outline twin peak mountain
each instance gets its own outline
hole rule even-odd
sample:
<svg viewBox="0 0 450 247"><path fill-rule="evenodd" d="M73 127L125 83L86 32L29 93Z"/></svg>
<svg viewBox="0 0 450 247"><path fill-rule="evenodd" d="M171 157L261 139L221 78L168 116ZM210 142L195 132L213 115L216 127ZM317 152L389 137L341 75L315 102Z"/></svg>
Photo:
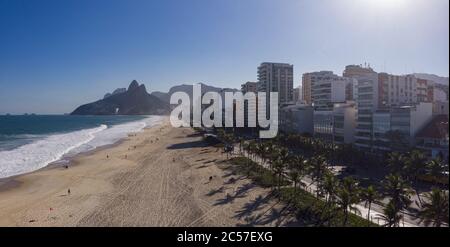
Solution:
<svg viewBox="0 0 450 247"><path fill-rule="evenodd" d="M111 94L106 94L104 98L95 102L80 106L71 113L71 115L161 115L169 113L169 104L152 95L148 94L144 84L139 85L137 81L133 79L127 90L123 89L117 89Z"/></svg>
<svg viewBox="0 0 450 247"><path fill-rule="evenodd" d="M169 100L172 93L181 91L187 93L192 99L192 85L187 85L185 84L172 87L168 93L160 92L147 93L144 83L140 85L137 81L133 80L127 89L123 88L116 89L113 93L107 93L103 99L90 103L82 105L75 109L70 115L165 115L170 113L171 106ZM226 92L233 92L238 91L235 89L214 87L202 84L202 95L204 92L213 91L222 94Z"/></svg>

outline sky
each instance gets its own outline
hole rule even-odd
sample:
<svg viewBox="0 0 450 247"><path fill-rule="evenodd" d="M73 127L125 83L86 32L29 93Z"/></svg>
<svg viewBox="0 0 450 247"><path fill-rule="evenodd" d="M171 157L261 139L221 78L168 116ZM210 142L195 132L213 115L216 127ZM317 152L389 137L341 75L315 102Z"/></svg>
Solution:
<svg viewBox="0 0 450 247"><path fill-rule="evenodd" d="M145 84L148 91L167 91L172 86L184 83L189 84L201 82L216 86L240 88L241 83L256 80L257 66L262 62L286 62L294 65L294 86L300 85L302 73L323 70L331 70L340 75L346 65L369 63L376 71L397 74L420 72L431 73L447 77L449 73L449 0L166 0L38 0L0 0L0 113L20 114L25 113L54 114L69 113L79 105L100 99L106 93L120 87L126 87L134 79Z"/></svg>

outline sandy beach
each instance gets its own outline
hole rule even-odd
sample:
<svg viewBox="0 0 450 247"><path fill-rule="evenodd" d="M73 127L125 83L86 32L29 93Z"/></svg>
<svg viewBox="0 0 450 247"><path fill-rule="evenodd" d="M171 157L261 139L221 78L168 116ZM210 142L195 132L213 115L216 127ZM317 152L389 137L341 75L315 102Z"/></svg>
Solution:
<svg viewBox="0 0 450 247"><path fill-rule="evenodd" d="M62 166L42 169L28 174L18 176L0 181L0 226L248 226L281 226L294 224L292 217L286 214L285 206L270 196L270 190L256 186L250 180L232 173L227 169L226 156L218 148L207 146L193 130L188 128L172 128L167 120L159 125L128 137L117 145L79 156L73 159L68 168Z"/></svg>

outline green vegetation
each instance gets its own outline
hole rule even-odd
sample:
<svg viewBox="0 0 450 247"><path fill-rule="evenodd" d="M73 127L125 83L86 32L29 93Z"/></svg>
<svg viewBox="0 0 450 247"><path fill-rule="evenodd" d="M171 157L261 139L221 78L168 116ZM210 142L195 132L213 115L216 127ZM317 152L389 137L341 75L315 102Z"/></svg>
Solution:
<svg viewBox="0 0 450 247"><path fill-rule="evenodd" d="M347 212L342 211L339 207L317 198L305 190L294 187L282 187L280 186L291 185L290 181L283 177L279 181L279 176L268 169L264 168L253 161L245 157L236 157L230 159L229 162L234 166L230 167L236 172L247 176L253 180L257 184L264 187L276 188L276 195L283 201L291 205L295 208L297 218L305 225L316 226L344 226L359 227L375 226L377 225L357 215Z"/></svg>
<svg viewBox="0 0 450 247"><path fill-rule="evenodd" d="M448 225L449 214L448 210L443 210L444 206L448 204L448 192L438 189L438 185L448 184L448 163L439 158L430 160L420 150L387 153L383 158L355 149L350 145L336 145L307 136L297 135L280 135L273 139L267 140L254 140L246 141L236 136L234 131L227 131L227 129L217 129L218 137L229 146L239 143L239 154L246 157L231 158L231 163L235 165L233 169L240 173L245 174L263 186L272 188L280 198L295 205L302 219L311 219L306 223L314 225L347 226L370 226L375 224L369 222L372 204L379 202L382 198L386 198L390 201L383 205L383 214L378 217L386 222L384 226L393 227L399 227L403 216L402 211L408 210L413 202L411 198L414 194L418 199L417 204L419 208L416 217L421 219L424 224L436 226ZM339 178L333 174L329 167L335 164L347 164L353 170L352 166L363 166L367 168L371 166L380 166L387 174L382 181L356 179L350 176ZM432 183L436 188L424 197L412 186L425 178ZM354 205L364 202L369 212L365 215L357 216L358 212ZM305 190L304 178L308 178L316 188L314 195L309 193Z"/></svg>
<svg viewBox="0 0 450 247"><path fill-rule="evenodd" d="M247 176L254 181L259 185L263 187L274 187L279 184L284 185L288 185L291 183L283 178L279 181L278 177L274 176L273 173L266 169L249 159L244 157L236 157L229 160L232 165L233 163L232 169L237 173L242 174Z"/></svg>
<svg viewBox="0 0 450 247"><path fill-rule="evenodd" d="M376 227L377 225L359 216L349 212L347 221L345 225L342 223L345 221L346 215L339 208L332 204L328 204L324 201L315 197L311 194L301 189L294 190L294 188L282 188L279 194L281 200L293 204L297 211L297 218L303 221L304 224L310 226L325 226L338 227L342 226L353 227L368 227L366 226Z"/></svg>

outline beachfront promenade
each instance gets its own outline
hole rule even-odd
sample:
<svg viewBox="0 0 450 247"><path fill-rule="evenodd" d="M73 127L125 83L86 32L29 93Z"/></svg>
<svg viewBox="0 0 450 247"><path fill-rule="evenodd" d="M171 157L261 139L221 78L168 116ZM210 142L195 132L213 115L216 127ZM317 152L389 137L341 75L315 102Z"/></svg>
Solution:
<svg viewBox="0 0 450 247"><path fill-rule="evenodd" d="M234 144L234 150L233 155L242 155L250 159L254 162L260 165L265 168L269 169L270 165L259 157L257 159L254 155L250 155L243 148L239 149L239 144ZM374 223L380 225L384 225L385 221L379 216L383 215L383 205L373 203L371 208L370 215L370 220ZM403 219L400 224L401 227L419 227L420 225L417 219L409 213L403 212ZM316 196L317 187L310 177L306 176L302 178L301 183L306 184L306 187L303 189ZM358 212L352 212L366 219L369 211L367 207L362 202L354 206L360 211ZM285 179L290 180L286 171L283 175ZM412 202L415 203L415 201Z"/></svg>

